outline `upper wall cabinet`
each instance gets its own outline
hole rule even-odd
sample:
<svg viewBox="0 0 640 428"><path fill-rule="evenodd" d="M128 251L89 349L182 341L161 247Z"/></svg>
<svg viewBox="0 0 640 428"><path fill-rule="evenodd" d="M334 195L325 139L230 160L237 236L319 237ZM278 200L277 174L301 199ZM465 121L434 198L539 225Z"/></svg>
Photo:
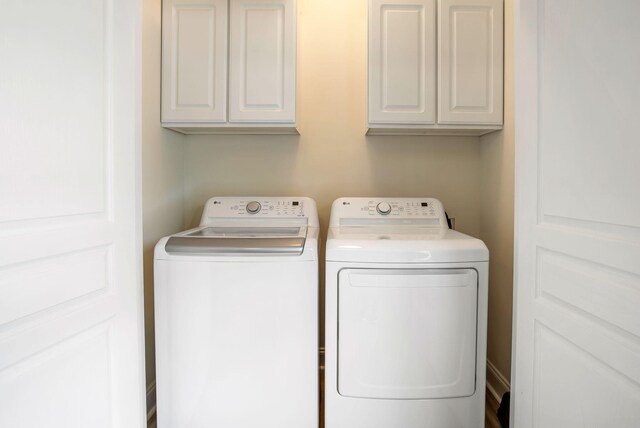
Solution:
<svg viewBox="0 0 640 428"><path fill-rule="evenodd" d="M187 134L222 133L296 133L295 103L296 75L296 13L295 0L163 0L162 121L163 126Z"/></svg>
<svg viewBox="0 0 640 428"><path fill-rule="evenodd" d="M370 0L369 9L369 134L386 135L482 135L502 128L503 112L503 0Z"/></svg>

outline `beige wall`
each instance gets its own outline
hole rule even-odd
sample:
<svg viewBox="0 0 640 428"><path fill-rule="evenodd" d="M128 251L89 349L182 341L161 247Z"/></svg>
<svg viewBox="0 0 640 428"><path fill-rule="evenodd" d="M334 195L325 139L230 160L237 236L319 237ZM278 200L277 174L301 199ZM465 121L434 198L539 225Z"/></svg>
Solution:
<svg viewBox="0 0 640 428"><path fill-rule="evenodd" d="M183 167L184 137L171 131L162 129L159 121L160 99L160 0L144 0L143 4L142 77L143 75L142 112L143 215L144 273L146 350L146 365L147 385L152 385L155 380L155 372L153 314L153 248L159 238L183 229L183 199L184 171Z"/></svg>
<svg viewBox="0 0 640 428"><path fill-rule="evenodd" d="M504 131L481 136L480 149L481 175L481 237L489 248L491 257L490 271L488 338L488 359L506 379L510 380L511 364L511 339L513 282L514 194L514 147L515 143L514 126L514 87L513 0L505 0L505 106Z"/></svg>

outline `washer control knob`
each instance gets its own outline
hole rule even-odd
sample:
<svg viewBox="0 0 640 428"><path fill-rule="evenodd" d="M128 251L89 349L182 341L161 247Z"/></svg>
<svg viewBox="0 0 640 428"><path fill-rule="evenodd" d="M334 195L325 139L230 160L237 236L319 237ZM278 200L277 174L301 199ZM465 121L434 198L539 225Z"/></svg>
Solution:
<svg viewBox="0 0 640 428"><path fill-rule="evenodd" d="M252 202L247 203L246 207L246 211L251 214L257 214L261 209L261 205L259 202L255 201L250 201Z"/></svg>
<svg viewBox="0 0 640 428"><path fill-rule="evenodd" d="M377 212L382 215L388 215L391 211L392 208L391 207L389 203L385 202L380 202L376 207Z"/></svg>

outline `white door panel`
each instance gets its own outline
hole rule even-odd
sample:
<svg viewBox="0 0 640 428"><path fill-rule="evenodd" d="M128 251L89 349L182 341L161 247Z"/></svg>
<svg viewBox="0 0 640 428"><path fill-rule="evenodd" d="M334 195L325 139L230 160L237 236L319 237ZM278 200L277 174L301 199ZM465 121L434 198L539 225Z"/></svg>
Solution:
<svg viewBox="0 0 640 428"><path fill-rule="evenodd" d="M60 305L81 297L89 297L101 291L106 291L110 285L106 275L112 268L112 255L109 245L102 245L94 248L90 248L30 261L26 263L6 267L0 277L0 325L31 315L55 306ZM73 272L73 280L69 281L69 272Z"/></svg>
<svg viewBox="0 0 640 428"><path fill-rule="evenodd" d="M112 30L112 18L107 16L107 5L95 0L73 6L73 13L62 4L55 7L39 0L27 8L16 1L3 1L0 27L2 31L0 87L3 153L0 162L0 225L32 219L55 217L59 219L73 215L86 216L103 212L106 208L107 174L105 163L109 143L106 124L109 118L108 103L113 77L110 73L112 63L109 36ZM48 16L42 23L38 16ZM85 140L91 134L91 145ZM65 46L65 51L61 52L58 46ZM78 15L84 16L81 22L77 19Z"/></svg>
<svg viewBox="0 0 640 428"><path fill-rule="evenodd" d="M516 427L553 427L594 426L636 427L640 422L640 294L640 202L637 188L640 178L636 160L640 157L634 120L640 113L637 77L640 73L640 57L628 53L637 51L636 42L640 37L635 17L640 13L640 5L631 1L606 3L590 0L576 4L566 1L519 0L516 17L517 112L516 269L512 422Z"/></svg>
<svg viewBox="0 0 640 428"><path fill-rule="evenodd" d="M369 123L412 123L431 124L435 123L435 102L436 98L435 79L435 31L436 25L435 0L371 0L369 10L370 15L369 44Z"/></svg>
<svg viewBox="0 0 640 428"><path fill-rule="evenodd" d="M636 427L640 418L640 389L637 378L633 381L620 373L587 350L568 340L563 335L540 324L535 328L535 341L537 349L535 367L539 374L534 381L534 401L539 410L535 414L535 425L541 427ZM615 347L607 351L611 353L625 350ZM588 335L583 339L588 342L595 341ZM598 351L606 351L606 347Z"/></svg>
<svg viewBox="0 0 640 428"><path fill-rule="evenodd" d="M0 383L0 427L128 427L145 426L142 317L140 273L139 177L140 25L140 2L128 0L63 1L59 2L4 0L0 17L0 96L3 105L0 120L0 195Z"/></svg>
<svg viewBox="0 0 640 428"><path fill-rule="evenodd" d="M582 4L574 10L563 3L540 4L544 14L555 17L539 23L541 53L538 59L541 70L538 92L540 100L540 136L544 141L538 149L545 152L539 167L542 171L539 191L541 215L553 222L560 216L573 224L577 221L599 223L619 228L609 230L615 235L640 234L640 205L629 191L638 191L632 183L637 182L640 153L636 130L630 126L636 120L639 111L640 87L637 83L640 61L637 55L630 54L636 47L632 42L640 33L632 30L638 23L632 18L637 9L633 2L625 1L606 7L589 3ZM595 26L584 24L589 19L600 20L597 12L612 20ZM569 79L566 74L569 69L574 71ZM622 207L619 202L626 200L630 202ZM584 224L587 230L596 225ZM622 8L621 4L630 5L629 9Z"/></svg>
<svg viewBox="0 0 640 428"><path fill-rule="evenodd" d="M3 364L0 380L0 401L13 404L12 409L4 409L0 416L0 427L38 427L42 426L71 427L89 426L94 427L107 427L114 426L112 420L112 398L108 388L110 381L110 368L109 355L113 346L108 334L108 327L104 323L52 344L51 348L36 352L8 367ZM9 342L14 347L22 344ZM42 338L34 337L36 341Z"/></svg>
<svg viewBox="0 0 640 428"><path fill-rule="evenodd" d="M295 122L296 56L296 9L294 0L233 0L230 6L229 122Z"/></svg>

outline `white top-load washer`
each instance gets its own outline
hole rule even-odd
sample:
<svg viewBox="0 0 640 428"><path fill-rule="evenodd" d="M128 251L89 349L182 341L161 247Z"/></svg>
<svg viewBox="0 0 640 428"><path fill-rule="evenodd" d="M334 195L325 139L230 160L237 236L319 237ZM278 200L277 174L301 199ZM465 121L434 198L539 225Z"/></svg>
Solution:
<svg viewBox="0 0 640 428"><path fill-rule="evenodd" d="M326 252L325 427L333 428L479 428L484 426L488 264L488 250L482 241L449 229L442 204L433 198L340 198L333 203Z"/></svg>
<svg viewBox="0 0 640 428"><path fill-rule="evenodd" d="M230 428L318 428L318 221L316 205L312 199L301 197L214 197L206 202L200 227L161 239L155 247L155 317L157 392L157 419L159 428L213 427Z"/></svg>

